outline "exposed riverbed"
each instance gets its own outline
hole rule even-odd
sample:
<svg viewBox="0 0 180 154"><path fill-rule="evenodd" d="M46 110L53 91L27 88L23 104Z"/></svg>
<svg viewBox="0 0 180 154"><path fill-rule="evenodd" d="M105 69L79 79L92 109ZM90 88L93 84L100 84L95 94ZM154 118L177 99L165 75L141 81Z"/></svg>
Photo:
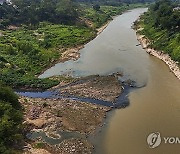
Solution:
<svg viewBox="0 0 180 154"><path fill-rule="evenodd" d="M90 42L81 50L80 58L76 61L69 61L57 64L43 73L40 78L50 77L56 75L68 74L77 77L92 75L107 75L118 72L122 72L124 74L124 78L134 80L138 86L145 86L142 88L130 91L129 98L130 105L124 109L118 109L110 113L106 122L107 123L100 134L98 133L95 137L95 153L120 154L153 154L170 154L168 153L178 154L180 150L180 145L176 144L167 144L161 143L161 145L155 149L150 149L146 141L148 135L152 132L160 132L162 137L173 136L180 136L179 129L180 131L180 83L179 81L162 61L154 57L149 55L143 50L141 46L135 46L140 43L137 40L136 33L131 27L134 21L138 18L140 14L148 9L139 8L125 13L115 18L100 35Z"/></svg>

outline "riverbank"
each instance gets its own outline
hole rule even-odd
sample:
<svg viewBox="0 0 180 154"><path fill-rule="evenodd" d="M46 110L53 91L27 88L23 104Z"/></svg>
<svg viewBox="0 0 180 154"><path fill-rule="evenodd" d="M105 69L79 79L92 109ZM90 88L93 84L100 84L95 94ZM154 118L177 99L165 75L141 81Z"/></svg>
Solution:
<svg viewBox="0 0 180 154"><path fill-rule="evenodd" d="M1 72L0 79L7 85L15 89L34 90L43 90L48 89L58 84L58 81L54 80L47 79L42 79L38 78L39 74L43 73L44 71L53 66L59 62L64 62L70 60L77 60L80 56L79 50L83 48L85 44L89 42L102 32L106 27L114 15L120 14L129 8L135 7L135 5L129 6L124 5L120 7L103 6L101 11L95 11L92 7L83 8L86 10L83 15L82 13L80 25L71 25L53 24L49 22L41 22L34 28L26 26L22 26L17 29L0 29L0 60L0 66L2 70ZM93 26L91 24L90 26L86 25L85 20L89 20Z"/></svg>
<svg viewBox="0 0 180 154"><path fill-rule="evenodd" d="M163 61L169 68L172 73L179 79L180 79L180 59L179 32L178 30L179 26L177 22L174 21L178 20L178 11L172 9L174 8L176 4L170 3L163 1L163 2L159 4L158 2L154 4L149 8L147 12L142 15L134 22L134 26L136 30L137 36L138 41L140 42L142 46L149 54L154 56ZM165 10L163 10L161 6L165 7L165 5L170 7ZM169 14L163 14L162 12L166 11L168 10ZM168 23L164 22L163 18L164 19L169 19ZM153 16L157 16L156 20ZM152 9L155 8L157 9Z"/></svg>
<svg viewBox="0 0 180 154"><path fill-rule="evenodd" d="M168 65L169 68L172 73L180 80L180 69L178 63L178 62L173 61L170 56L162 51L159 51L149 47L151 40L148 39L145 35L141 35L140 32L142 29L141 27L139 30L138 28L136 32L137 38L137 39L140 43L143 49L145 49L147 53L151 55L156 57L161 60L167 65Z"/></svg>
<svg viewBox="0 0 180 154"><path fill-rule="evenodd" d="M37 77L44 73L46 70L54 66L58 63L63 63L70 60L76 61L77 60L80 58L80 50L83 49L86 44L95 38L101 33L104 31L104 30L113 19L113 16L112 19L107 21L100 27L95 30L95 35L93 36L87 41L83 43L73 47L67 48L62 48L57 50L57 51L61 56L55 60L53 61L39 73L35 76ZM90 29L92 29L91 25L89 25L90 27ZM26 90L28 90L27 88Z"/></svg>
<svg viewBox="0 0 180 154"><path fill-rule="evenodd" d="M112 20L108 20L104 25L99 28L96 29L96 36L92 38L87 42L81 45L76 46L76 47L65 49L62 53L59 59L53 63L50 67L46 68L42 73L49 68L58 63L63 62L70 60L74 60L74 61L79 59L80 57L80 50L85 47L83 46L88 43L88 42L92 40L96 37L102 32L103 32L103 31L108 25L111 21Z"/></svg>
<svg viewBox="0 0 180 154"><path fill-rule="evenodd" d="M137 8L138 4L136 7L136 5L134 6L132 5L131 7L130 5L128 10L128 7L125 9L124 7L123 11L119 12L116 14L110 15L110 18L106 21L104 22L106 23L102 24L103 25L97 28L95 28L95 33L97 33L86 42L82 44L78 45L77 46L65 49L63 48L64 49L59 49L59 51L57 52L61 53L61 55L58 59L53 62L40 73L38 75L42 74L48 69L52 67L58 63L63 63L69 60L71 60L75 61L79 59L80 57L80 50L83 49L86 44L95 38L103 32L110 23L116 16L117 18L117 16L129 11L129 10L130 9ZM94 29L92 23L94 22L88 22L87 18L85 21L85 22L89 28ZM142 7L141 5L138 7Z"/></svg>

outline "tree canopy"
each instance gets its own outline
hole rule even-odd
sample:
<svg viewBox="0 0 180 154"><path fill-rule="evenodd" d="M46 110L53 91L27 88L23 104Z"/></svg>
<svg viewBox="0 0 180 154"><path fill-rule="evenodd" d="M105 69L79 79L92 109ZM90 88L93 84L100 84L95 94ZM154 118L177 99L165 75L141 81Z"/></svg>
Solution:
<svg viewBox="0 0 180 154"><path fill-rule="evenodd" d="M170 31L174 31L175 32L180 30L180 10L173 9L177 6L169 0L159 0L150 8L150 12L153 20L154 26L154 27L158 27L162 29L166 29Z"/></svg>
<svg viewBox="0 0 180 154"><path fill-rule="evenodd" d="M1 5L0 6L0 11L1 27L6 26L10 24L16 24L14 25L21 24L30 24L34 25L37 24L42 21L48 21L54 23L74 23L78 16L76 5L72 0L42 0L44 1L38 0L12 0L12 3L9 3L5 2Z"/></svg>
<svg viewBox="0 0 180 154"><path fill-rule="evenodd" d="M180 45L179 47L180 41L180 32L179 34L180 28L180 11L178 3L168 0L159 0L150 7L149 11L142 16L143 20L141 20L142 24L141 24L143 27L142 34L148 37L151 41L151 47L157 50L159 50L169 54L174 61L180 62Z"/></svg>
<svg viewBox="0 0 180 154"><path fill-rule="evenodd" d="M0 83L0 153L12 153L12 151L11 149L14 144L18 144L16 143L22 138L21 131L22 115L20 103L18 102L18 98L13 92L10 88L7 87Z"/></svg>

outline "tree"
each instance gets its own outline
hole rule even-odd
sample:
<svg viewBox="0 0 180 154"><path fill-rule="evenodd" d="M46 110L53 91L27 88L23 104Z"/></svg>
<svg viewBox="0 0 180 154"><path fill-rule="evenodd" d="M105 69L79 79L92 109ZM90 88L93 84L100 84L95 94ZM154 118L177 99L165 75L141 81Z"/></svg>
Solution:
<svg viewBox="0 0 180 154"><path fill-rule="evenodd" d="M18 98L16 94L9 88L0 83L0 153L11 153L11 149L13 145L18 143L22 137L21 133L22 115L21 106L19 102L18 103Z"/></svg>
<svg viewBox="0 0 180 154"><path fill-rule="evenodd" d="M96 4L94 6L93 4L93 9L97 11L101 10L100 9L100 5Z"/></svg>
<svg viewBox="0 0 180 154"><path fill-rule="evenodd" d="M56 12L57 16L60 22L62 22L67 23L71 21L72 22L76 20L78 16L77 10L75 6L75 5L72 0L61 0L57 3Z"/></svg>
<svg viewBox="0 0 180 154"><path fill-rule="evenodd" d="M8 4L4 3L3 5L0 5L0 19L3 19L3 24L1 21L0 25L1 27L5 27L11 24L20 25L18 24L36 25L40 22L42 21L46 21L54 23L74 23L78 17L77 8L75 4L72 0L42 0L44 1L38 0L12 0L12 4Z"/></svg>
<svg viewBox="0 0 180 154"><path fill-rule="evenodd" d="M175 10L173 10L173 6L174 7L172 2L168 0L161 0L159 1L158 1L153 5L152 6L150 9L150 13L152 17L154 23L154 27L160 28L163 29L167 29L169 31L175 31L179 29L180 17L180 12Z"/></svg>

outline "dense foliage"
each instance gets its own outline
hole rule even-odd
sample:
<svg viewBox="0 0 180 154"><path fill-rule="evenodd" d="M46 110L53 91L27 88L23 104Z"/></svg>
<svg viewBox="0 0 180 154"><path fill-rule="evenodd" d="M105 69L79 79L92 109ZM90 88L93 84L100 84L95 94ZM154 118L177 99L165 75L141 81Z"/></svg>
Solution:
<svg viewBox="0 0 180 154"><path fill-rule="evenodd" d="M158 1L153 5L150 8L150 13L152 17L153 21L153 26L157 28L158 27L160 27L160 29L166 29L171 32L174 33L180 30L180 10L176 9L178 10L174 9L176 8L176 5L174 4L169 0L162 0Z"/></svg>
<svg viewBox="0 0 180 154"><path fill-rule="evenodd" d="M102 22L106 21L109 17L110 14L104 14L100 8L103 4L103 6L108 6L113 7L114 5L113 11L117 8L116 13L122 12L122 11L127 4L125 5L124 2L130 3L143 2L145 1L143 0L133 0L129 1L125 0L126 1L112 0L106 1L102 0L88 1L84 1L85 3L86 2L85 8L80 6L83 4L78 2L84 2L82 1L76 0L21 0L11 0L11 2L5 2L1 5L0 6L0 29L5 28L10 25L18 25L25 24L29 26L33 27L37 25L41 22L49 22L57 24L76 24L80 22L82 17L82 12L84 11L88 13L87 10L89 8L93 8L95 11L100 12L96 15L100 15L99 19L100 21L102 16ZM92 18L96 18L98 17L92 16L90 17ZM93 19L96 20L98 19Z"/></svg>
<svg viewBox="0 0 180 154"><path fill-rule="evenodd" d="M151 46L157 50L161 50L167 53L176 61L180 62L180 9L178 9L177 4L172 2L168 0L160 0L150 7L149 11L142 16L141 25L144 29L141 33L146 35L152 42Z"/></svg>
<svg viewBox="0 0 180 154"><path fill-rule="evenodd" d="M98 8L98 11L96 8L88 7L85 6L84 10L83 8L83 15L81 15L85 17L85 18L93 23L93 27L96 28L97 28L103 25L107 20L111 19L112 16L115 15L119 14L126 9L128 8L126 7L128 6L124 5L120 7L108 6L102 6Z"/></svg>
<svg viewBox="0 0 180 154"><path fill-rule="evenodd" d="M59 58L60 54L61 54L62 48L66 48L78 45L78 44L82 44L88 41L95 36L95 32L90 29L83 27L71 26L59 25L55 25L48 23L41 23L36 30L30 30L25 27L22 27L14 31L10 30L5 30L1 31L2 35L0 38L0 80L2 80L8 85L15 88L21 88L36 89L34 88L42 89L46 89L58 84L58 81L51 80L47 79L39 79L35 76L39 74L52 63Z"/></svg>
<svg viewBox="0 0 180 154"><path fill-rule="evenodd" d="M30 24L35 25L42 21L46 21L54 23L74 23L76 20L78 16L76 6L72 1L73 0L42 0L44 1L38 0L12 0L10 4L5 2L1 5L0 6L0 19L2 19L1 26L2 27L4 27L10 24Z"/></svg>
<svg viewBox="0 0 180 154"><path fill-rule="evenodd" d="M21 140L22 139L21 130L22 116L21 107L17 97L10 88L6 87L0 83L0 153L6 154L13 153L12 151L12 147L18 144Z"/></svg>

